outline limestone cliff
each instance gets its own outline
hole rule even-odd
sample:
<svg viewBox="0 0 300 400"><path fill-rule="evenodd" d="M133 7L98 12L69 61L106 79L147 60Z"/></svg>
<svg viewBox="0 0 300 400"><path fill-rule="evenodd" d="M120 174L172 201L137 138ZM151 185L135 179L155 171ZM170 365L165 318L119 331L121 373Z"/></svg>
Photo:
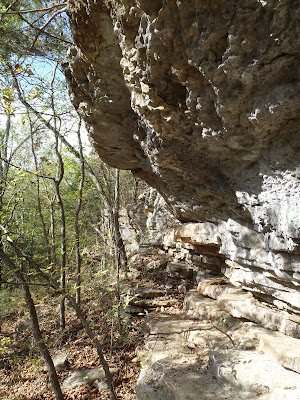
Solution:
<svg viewBox="0 0 300 400"><path fill-rule="evenodd" d="M72 101L86 123L99 155L109 164L122 169L129 169L159 191L180 221L198 223L193 226L180 226L179 240L201 245L213 245L226 261L223 271L235 285L246 287L278 307L300 313L300 240L299 185L300 137L299 133L300 89L300 3L292 0L189 0L104 0L86 1L70 0L70 21L76 46L71 49L65 69L70 86Z"/></svg>

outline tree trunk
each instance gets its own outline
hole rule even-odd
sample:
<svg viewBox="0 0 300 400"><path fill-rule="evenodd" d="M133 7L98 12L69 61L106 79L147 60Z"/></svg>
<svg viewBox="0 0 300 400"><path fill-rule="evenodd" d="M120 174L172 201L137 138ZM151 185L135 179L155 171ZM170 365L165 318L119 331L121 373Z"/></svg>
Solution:
<svg viewBox="0 0 300 400"><path fill-rule="evenodd" d="M11 123L11 114L8 112L7 114L5 131L1 138L0 149L0 158L1 156L0 163L0 213L3 209L3 199L6 188L6 182L8 167L2 159L6 160L8 153L8 141L10 133ZM3 263L0 259L0 291L2 285ZM2 234L0 232L0 249L3 250Z"/></svg>
<svg viewBox="0 0 300 400"><path fill-rule="evenodd" d="M78 197L78 202L76 211L75 216L75 234L76 256L76 303L80 305L81 291L81 265L80 242L79 218L79 216L82 204L82 198L84 182L85 176L83 150L80 132L81 126L81 119L79 125L77 132L79 147L81 166L81 177L79 186Z"/></svg>
<svg viewBox="0 0 300 400"><path fill-rule="evenodd" d="M67 250L66 245L66 226L64 206L60 191L60 185L63 179L64 175L64 165L63 160L61 154L59 150L59 132L56 126L56 114L54 100L54 83L57 69L58 65L56 64L53 71L53 74L50 86L52 94L51 97L51 104L53 116L54 125L55 147L55 152L57 157L58 163L58 168L57 177L54 182L57 200L60 211L61 245L61 268L60 285L63 293L64 292L66 281L66 254ZM65 328L65 299L63 295L60 302L60 329L62 335Z"/></svg>
<svg viewBox="0 0 300 400"><path fill-rule="evenodd" d="M124 268L127 264L127 257L125 248L124 244L120 230L119 217L119 213L120 195L119 191L120 187L119 182L119 170L115 168L115 176L114 199L114 203L112 209L112 224L114 243L115 255L116 265L118 269L122 266Z"/></svg>
<svg viewBox="0 0 300 400"><path fill-rule="evenodd" d="M50 199L50 228L51 246L50 244L51 250L51 259L52 269L52 273L55 272L55 266L57 265L56 248L55 227L56 223L55 225L54 205L54 200L52 199Z"/></svg>
<svg viewBox="0 0 300 400"><path fill-rule="evenodd" d="M84 327L86 332L91 340L97 352L99 360L103 368L107 382L111 395L112 400L118 400L114 389L113 380L112 376L102 350L101 345L94 333L90 328L90 324L83 314L81 309L72 296L66 295L66 297L68 300L69 304L74 310L77 316L81 322Z"/></svg>
<svg viewBox="0 0 300 400"><path fill-rule="evenodd" d="M57 374L50 354L45 344L44 339L40 330L39 325L38 319L34 303L27 283L26 282L25 277L18 268L4 252L0 248L0 257L3 263L7 266L9 270L13 272L18 282L22 285L23 293L24 298L30 315L31 322L33 335L36 342L38 348L44 360L48 370L51 384L56 400L65 400L61 390Z"/></svg>
<svg viewBox="0 0 300 400"><path fill-rule="evenodd" d="M32 266L39 275L41 277L48 282L51 287L57 292L60 291L65 297L69 302L70 307L72 307L85 329L93 344L97 351L99 359L104 371L110 391L112 400L118 400L114 388L112 377L106 360L102 351L101 345L99 341L93 332L90 328L90 322L85 318L80 306L76 303L76 299L72 296L66 293L60 287L60 286L56 280L48 276L48 274L42 271L38 264L34 260L18 247L16 243L9 237L5 229L0 225L0 228L4 231L7 236L7 240L13 247L18 257L26 259L28 263Z"/></svg>
<svg viewBox="0 0 300 400"><path fill-rule="evenodd" d="M119 235L120 230L119 227L119 170L115 168L115 182L114 195L113 218L114 239L115 261L116 274L117 288L118 314L118 319L119 321L120 293L120 275L121 259L120 261L121 255L121 248L120 250L121 243L120 241L121 235Z"/></svg>
<svg viewBox="0 0 300 400"><path fill-rule="evenodd" d="M62 200L59 189L59 184L56 180L55 184L58 201L61 213L61 255L60 288L64 291L66 283L66 230L65 219L64 208ZM65 328L65 299L63 295L60 301L60 329L62 335Z"/></svg>
<svg viewBox="0 0 300 400"><path fill-rule="evenodd" d="M36 185L37 192L36 190L37 207L40 219L42 225L45 244L46 250L47 250L47 254L48 264L51 265L51 246L50 248L48 233L45 221L43 216L41 203L40 188L40 177L37 176L36 179L37 187ZM34 132L34 129L32 121L29 113L27 109L27 112L30 125L31 147L32 153L33 155L36 172L38 174L39 167L35 149L33 136Z"/></svg>

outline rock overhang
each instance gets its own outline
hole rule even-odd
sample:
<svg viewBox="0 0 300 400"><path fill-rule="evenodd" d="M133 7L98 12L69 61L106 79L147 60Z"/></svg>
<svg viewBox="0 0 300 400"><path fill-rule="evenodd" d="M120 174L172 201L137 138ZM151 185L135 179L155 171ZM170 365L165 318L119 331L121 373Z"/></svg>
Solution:
<svg viewBox="0 0 300 400"><path fill-rule="evenodd" d="M65 68L74 105L85 120L96 149L104 161L117 168L129 169L158 189L180 221L212 222L221 233L220 251L232 263L227 270L242 271L240 284L245 284L246 274L257 287L257 278L252 274L267 270L271 272L271 279L279 279L285 286L293 282L293 291L298 292L300 220L299 206L300 198L300 147L299 122L300 100L299 26L300 6L296 2L269 0L264 2L249 0L244 2L209 0L185 2L177 1L96 1L87 5L71 0L70 5L70 18L76 50L72 50ZM283 278L283 271L287 271L292 278ZM227 273L237 282L236 274Z"/></svg>

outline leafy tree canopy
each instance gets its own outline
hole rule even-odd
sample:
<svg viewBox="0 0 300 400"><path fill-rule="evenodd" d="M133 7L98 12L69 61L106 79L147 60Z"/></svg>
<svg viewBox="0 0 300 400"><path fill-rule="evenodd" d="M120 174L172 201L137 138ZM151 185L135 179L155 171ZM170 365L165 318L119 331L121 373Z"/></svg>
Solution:
<svg viewBox="0 0 300 400"><path fill-rule="evenodd" d="M10 59L12 55L16 57L26 57L34 55L39 56L44 56L50 59L58 60L66 48L71 42L71 37L68 26L66 14L66 3L54 1L50 3L44 0L28 0L24 1L18 0L0 0L0 59L5 60Z"/></svg>

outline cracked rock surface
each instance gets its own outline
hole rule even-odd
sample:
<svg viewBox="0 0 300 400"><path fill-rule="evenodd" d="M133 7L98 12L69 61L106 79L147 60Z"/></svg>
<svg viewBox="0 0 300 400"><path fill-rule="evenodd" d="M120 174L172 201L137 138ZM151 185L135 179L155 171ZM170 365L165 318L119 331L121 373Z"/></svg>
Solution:
<svg viewBox="0 0 300 400"><path fill-rule="evenodd" d="M300 152L299 117L300 105L299 62L300 2L287 0L192 0L188 2L171 0L99 0L83 2L70 0L70 19L75 45L70 50L69 59L64 65L73 103L86 122L90 135L99 154L106 163L122 169L129 169L159 191L180 221L212 224L217 243L213 243L226 262L225 274L234 285L247 288L278 307L299 314L300 256L299 170ZM208 240L200 234L205 245Z"/></svg>
<svg viewBox="0 0 300 400"><path fill-rule="evenodd" d="M158 313L150 313L147 319L147 334L144 348L139 350L138 354L140 358L142 367L136 390L138 400L186 400L197 399L201 400L226 399L238 400L243 399L256 399L261 396L265 399L272 400L299 400L300 382L300 376L297 372L299 367L299 340L287 337L278 333L273 333L251 322L243 322L230 316L219 308L216 301L202 297L191 291L188 295L189 299L185 313L173 315Z"/></svg>

